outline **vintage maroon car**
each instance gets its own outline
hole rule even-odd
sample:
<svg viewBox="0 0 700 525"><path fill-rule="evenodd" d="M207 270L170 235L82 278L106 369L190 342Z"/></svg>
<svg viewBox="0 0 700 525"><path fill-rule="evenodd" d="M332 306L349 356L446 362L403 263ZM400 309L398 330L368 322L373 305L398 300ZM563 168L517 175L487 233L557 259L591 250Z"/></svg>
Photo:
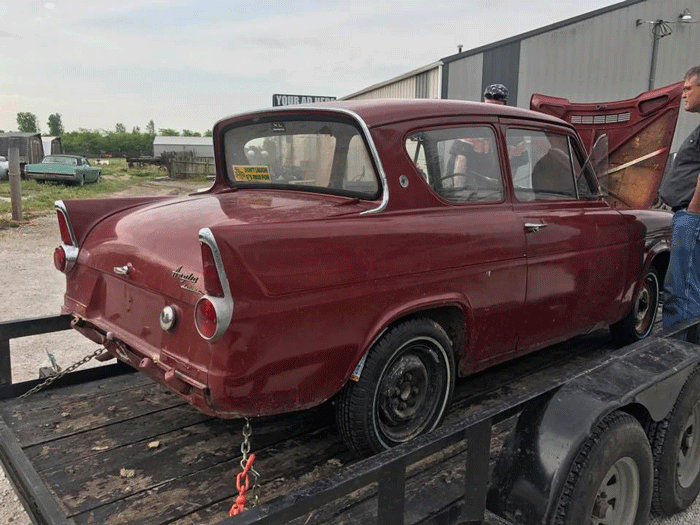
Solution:
<svg viewBox="0 0 700 525"><path fill-rule="evenodd" d="M447 411L456 377L607 325L624 342L646 337L652 328L668 257L670 213L610 206L602 196L582 141L572 125L543 113L502 106L443 100L371 100L272 109L223 119L213 127L217 174L211 189L185 197L154 197L58 201L56 205L63 244L55 250L55 265L67 275L64 312L75 315L75 328L115 356L157 380L206 413L225 418L277 414L311 407L335 396L338 427L350 446L361 454L374 453L437 427ZM647 119L629 102L635 126ZM665 154L643 161L664 163Z"/></svg>

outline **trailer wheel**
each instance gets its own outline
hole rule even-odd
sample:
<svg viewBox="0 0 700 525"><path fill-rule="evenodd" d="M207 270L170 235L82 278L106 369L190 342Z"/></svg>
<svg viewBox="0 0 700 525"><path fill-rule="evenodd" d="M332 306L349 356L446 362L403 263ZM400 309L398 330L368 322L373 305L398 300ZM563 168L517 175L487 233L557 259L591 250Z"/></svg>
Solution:
<svg viewBox="0 0 700 525"><path fill-rule="evenodd" d="M657 515L670 516L686 509L694 502L700 490L700 369L696 369L689 377L680 393L670 414L664 419L652 425L649 433L654 461L655 478L652 510Z"/></svg>
<svg viewBox="0 0 700 525"><path fill-rule="evenodd" d="M439 324L429 319L413 319L389 329L368 352L360 377L357 382L349 381L340 394L336 403L336 421L341 434L349 447L361 456L369 456L409 440L437 427L443 419L453 392L455 369L452 346L448 336Z"/></svg>
<svg viewBox="0 0 700 525"><path fill-rule="evenodd" d="M615 412L605 417L582 446L567 477L554 520L554 525L641 525L647 523L651 503L653 470L651 450L646 435L638 421L631 416L622 412Z"/></svg>
<svg viewBox="0 0 700 525"><path fill-rule="evenodd" d="M632 310L621 320L610 327L611 333L616 341L622 345L630 344L645 338L651 333L656 317L659 304L659 280L656 270L651 266L646 274L639 290L634 300Z"/></svg>

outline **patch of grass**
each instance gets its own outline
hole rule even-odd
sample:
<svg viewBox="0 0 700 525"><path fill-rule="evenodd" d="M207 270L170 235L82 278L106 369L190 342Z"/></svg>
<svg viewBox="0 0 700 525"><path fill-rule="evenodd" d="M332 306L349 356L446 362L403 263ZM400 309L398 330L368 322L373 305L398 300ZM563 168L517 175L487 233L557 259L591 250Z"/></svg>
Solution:
<svg viewBox="0 0 700 525"><path fill-rule="evenodd" d="M109 165L101 165L102 173L102 180L98 183L88 183L83 186L70 186L62 183L52 182L39 182L35 180L21 180L22 207L23 215L28 216L35 215L53 211L56 200L106 197L116 192L126 189L136 180L140 181L159 178L167 175L168 173L155 167L136 170L128 170L125 159L104 159L109 161ZM10 189L8 181L0 181L0 214L11 213Z"/></svg>

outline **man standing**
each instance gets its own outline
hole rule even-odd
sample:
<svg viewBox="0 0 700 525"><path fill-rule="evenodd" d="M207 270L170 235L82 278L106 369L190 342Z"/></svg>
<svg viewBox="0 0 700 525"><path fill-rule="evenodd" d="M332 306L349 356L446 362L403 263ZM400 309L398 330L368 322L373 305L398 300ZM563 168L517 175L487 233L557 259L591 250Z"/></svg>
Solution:
<svg viewBox="0 0 700 525"><path fill-rule="evenodd" d="M672 169L663 179L659 192L660 198L676 212L687 207L694 193L697 178L700 173L700 125L686 138L678 151ZM689 69L684 78L684 84L682 97L685 101L684 110L691 113L700 113L700 65Z"/></svg>
<svg viewBox="0 0 700 525"><path fill-rule="evenodd" d="M682 209L674 215L672 226L671 256L664 284L663 329L671 328L685 321L700 316L700 176L696 176L696 182L691 199L686 209Z"/></svg>

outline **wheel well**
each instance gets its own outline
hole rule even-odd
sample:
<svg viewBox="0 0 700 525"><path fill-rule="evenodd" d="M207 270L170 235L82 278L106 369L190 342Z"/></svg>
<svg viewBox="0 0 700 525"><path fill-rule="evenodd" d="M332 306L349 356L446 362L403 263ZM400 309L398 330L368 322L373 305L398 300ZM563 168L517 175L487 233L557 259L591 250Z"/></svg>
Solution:
<svg viewBox="0 0 700 525"><path fill-rule="evenodd" d="M659 279L660 288L663 289L663 285L665 278L666 272L668 268L670 259L670 253L667 251L660 253L654 257L650 266L654 267L657 272Z"/></svg>
<svg viewBox="0 0 700 525"><path fill-rule="evenodd" d="M649 412L645 406L639 403L632 403L620 408L621 411L625 412L635 418L646 432L653 421L653 420Z"/></svg>
<svg viewBox="0 0 700 525"><path fill-rule="evenodd" d="M453 306L442 306L414 312L393 321L388 328L408 320L419 318L427 318L432 320L439 324L446 332L452 344L454 353L456 358L461 353L465 346L465 331L464 312L460 307Z"/></svg>

